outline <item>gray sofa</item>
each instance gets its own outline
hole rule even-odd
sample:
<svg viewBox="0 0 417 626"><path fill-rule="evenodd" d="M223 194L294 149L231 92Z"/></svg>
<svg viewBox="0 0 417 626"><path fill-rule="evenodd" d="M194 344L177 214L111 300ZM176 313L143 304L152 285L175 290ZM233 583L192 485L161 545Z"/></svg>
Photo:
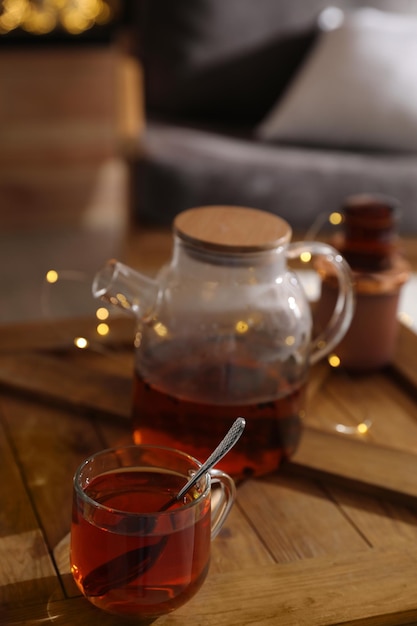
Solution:
<svg viewBox="0 0 417 626"><path fill-rule="evenodd" d="M403 232L417 232L417 123L415 142L413 136L414 110L406 111L410 118L405 124L403 110L396 116L391 99L382 113L376 109L384 98L378 91L380 87L387 90L388 80L383 69L367 79L366 57L356 57L357 66L362 72L363 89L351 89L346 96L342 93L347 83L337 84L341 73L334 57L332 66L325 71L335 41L330 42L323 71L318 64L309 78L317 88L315 107L308 119L292 119L297 108L289 103L277 137L263 137L259 131L262 122L288 95L317 51L332 24L318 26L318 16L330 4L321 0L142 0L138 5L134 39L144 72L146 128L128 157L133 214L140 223L168 225L180 210L204 204L235 204L255 207L276 213L288 220L295 230L306 231L320 215L338 209L346 195L363 192L377 192L396 197L402 208L400 228ZM417 20L417 0L367 1L366 6L399 13L403 18ZM363 2L338 0L344 11L360 8ZM320 121L319 116L334 99L334 110ZM417 93L410 82L409 100L417 100ZM355 80L357 74L349 67L348 80ZM333 127L327 132L327 116L332 118ZM326 88L328 92L323 107L319 104ZM288 117L293 128L287 132ZM399 63L405 55L399 50ZM299 91L308 83L307 77Z"/></svg>

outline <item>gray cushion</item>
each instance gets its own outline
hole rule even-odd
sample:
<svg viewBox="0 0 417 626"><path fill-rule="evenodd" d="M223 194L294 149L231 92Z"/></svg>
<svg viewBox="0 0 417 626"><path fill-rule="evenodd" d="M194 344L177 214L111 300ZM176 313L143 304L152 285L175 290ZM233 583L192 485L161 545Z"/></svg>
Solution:
<svg viewBox="0 0 417 626"><path fill-rule="evenodd" d="M294 229L303 231L311 226L318 215L339 209L346 196L363 192L377 192L394 196L399 200L402 212L400 226L403 232L417 231L417 158L403 155L373 154L272 146L247 140L217 135L196 130L158 124L150 124L141 142L140 158L132 163L132 179L137 186L134 195L136 202L134 209L141 221L168 226L179 211L203 204L235 204L255 207L275 213L286 219Z"/></svg>
<svg viewBox="0 0 417 626"><path fill-rule="evenodd" d="M284 97L280 98L258 128L258 134L263 139L303 145L314 145L338 148L350 148L417 152L417 101L411 94L417 94L417 16L405 15L368 8L361 8L341 16L342 22L336 29L323 30L310 54L292 81Z"/></svg>

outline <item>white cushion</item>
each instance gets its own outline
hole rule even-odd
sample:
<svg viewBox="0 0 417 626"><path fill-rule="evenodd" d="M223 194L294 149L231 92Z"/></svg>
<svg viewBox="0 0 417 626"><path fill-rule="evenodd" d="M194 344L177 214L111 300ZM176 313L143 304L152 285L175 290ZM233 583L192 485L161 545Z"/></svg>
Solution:
<svg viewBox="0 0 417 626"><path fill-rule="evenodd" d="M332 30L323 30L313 50L284 95L257 128L256 133L262 139L326 146L408 151L417 150L417 16L389 13L370 8L362 8L346 16L341 25Z"/></svg>

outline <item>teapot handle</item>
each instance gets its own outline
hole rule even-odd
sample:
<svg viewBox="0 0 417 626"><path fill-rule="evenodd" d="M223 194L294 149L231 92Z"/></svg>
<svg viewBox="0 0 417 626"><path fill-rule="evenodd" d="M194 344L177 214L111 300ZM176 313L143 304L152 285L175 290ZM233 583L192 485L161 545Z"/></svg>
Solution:
<svg viewBox="0 0 417 626"><path fill-rule="evenodd" d="M312 349L309 361L313 364L329 353L340 341L343 337L348 329L352 319L354 310L354 294L352 286L352 281L351 272L348 264L339 252L331 246L320 242L308 242L304 241L289 243L287 250L287 257L290 259L303 259L303 255L307 254L309 259L313 256L320 256L333 266L338 282L339 290L334 310L330 320L324 331L312 340Z"/></svg>

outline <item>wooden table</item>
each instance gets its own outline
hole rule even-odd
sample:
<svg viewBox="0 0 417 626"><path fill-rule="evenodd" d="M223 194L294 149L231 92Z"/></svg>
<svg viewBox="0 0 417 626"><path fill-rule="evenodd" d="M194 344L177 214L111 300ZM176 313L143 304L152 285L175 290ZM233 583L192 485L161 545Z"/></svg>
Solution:
<svg viewBox="0 0 417 626"><path fill-rule="evenodd" d="M185 607L154 622L159 625L228 626L260 625L417 624L417 336L402 327L395 364L387 371L354 379L321 363L311 373L308 414L301 446L292 461L275 474L239 485L237 502L220 536L213 542L211 572L201 591ZM133 327L130 320L114 318L107 338L97 339L94 320L74 320L0 328L0 624L12 626L53 624L59 626L120 625L120 620L98 611L79 595L69 571L68 548L73 471L86 456L108 445L130 442L129 416ZM337 422L353 428L365 418L374 421L367 435L347 435L336 432ZM91 348L82 351L73 346L76 335L88 338Z"/></svg>

